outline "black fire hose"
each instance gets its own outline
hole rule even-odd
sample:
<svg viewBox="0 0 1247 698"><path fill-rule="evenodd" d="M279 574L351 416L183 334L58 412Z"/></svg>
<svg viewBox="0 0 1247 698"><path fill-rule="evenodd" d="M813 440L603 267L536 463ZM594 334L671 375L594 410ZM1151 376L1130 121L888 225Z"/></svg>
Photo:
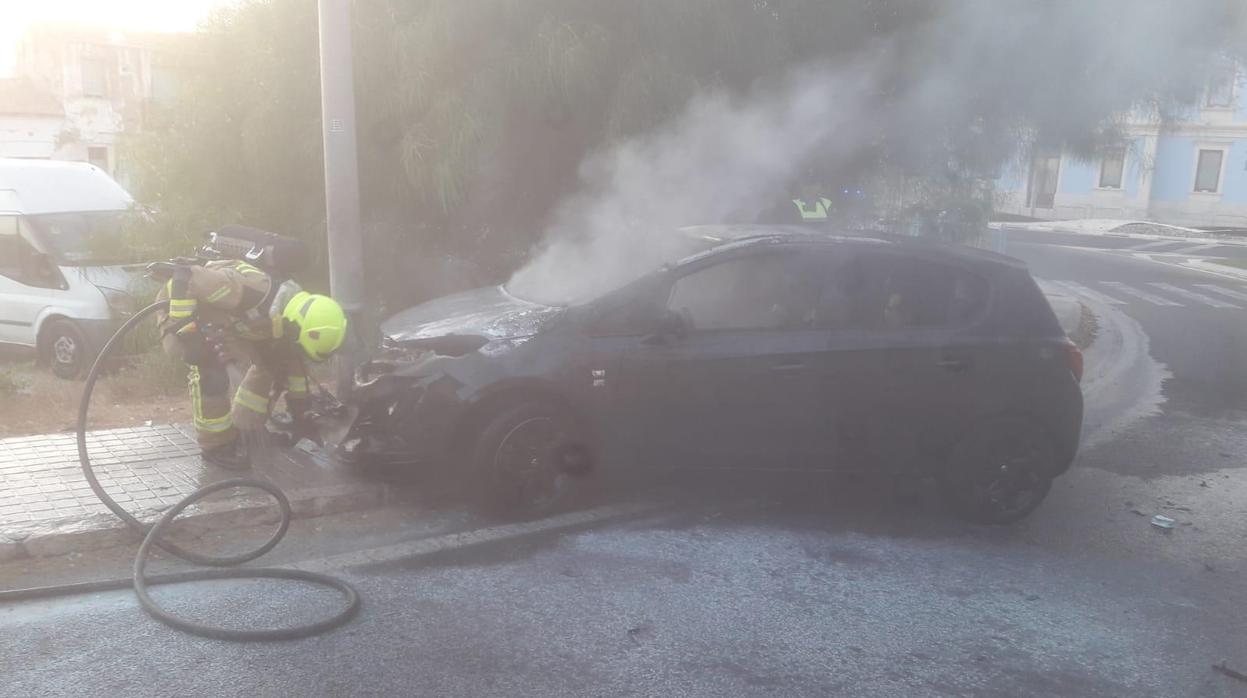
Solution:
<svg viewBox="0 0 1247 698"><path fill-rule="evenodd" d="M91 395L103 366L124 337L142 320L165 307L168 301L160 301L143 309L127 320L104 346L87 375L79 408L77 423L77 446L82 471L92 490L102 503L131 529L144 536L135 559L132 579L92 582L0 592L0 602L11 602L133 587L140 604L147 613L167 625L197 635L229 641L273 641L298 639L322 633L346 623L359 611L360 600L356 591L345 581L323 574L289 568L256 568L224 569L254 560L273 549L287 533L292 515L290 504L283 492L271 482L250 478L235 478L213 483L196 490L167 511L155 524L148 528L109 496L96 477L87 451L86 428ZM209 580L258 578L296 580L331 588L340 592L344 600L343 608L329 618L306 624L281 628L235 629L191 621L164 610L148 595L148 586ZM234 488L259 489L271 495L279 505L281 514L278 528L267 541L253 550L230 556L212 556L188 550L162 538L165 529L187 507L216 492ZM148 576L145 567L153 545L183 560L217 569Z"/></svg>

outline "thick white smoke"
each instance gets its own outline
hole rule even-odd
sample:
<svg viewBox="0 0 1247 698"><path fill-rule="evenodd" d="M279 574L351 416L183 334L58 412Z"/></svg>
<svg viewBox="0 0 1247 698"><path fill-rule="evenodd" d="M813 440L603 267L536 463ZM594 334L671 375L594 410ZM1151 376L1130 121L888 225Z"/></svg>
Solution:
<svg viewBox="0 0 1247 698"><path fill-rule="evenodd" d="M561 205L531 262L514 275L507 287L518 296L554 302L571 302L592 298L660 265L680 246L674 232L679 226L719 222L738 214L752 215L785 195L784 186L802 171L816 147L823 164L840 156L848 159L860 150L873 76L870 67L858 66L850 70L807 68L794 74L784 87L741 100L720 93L695 98L681 116L664 128L590 158L581 167L579 192Z"/></svg>

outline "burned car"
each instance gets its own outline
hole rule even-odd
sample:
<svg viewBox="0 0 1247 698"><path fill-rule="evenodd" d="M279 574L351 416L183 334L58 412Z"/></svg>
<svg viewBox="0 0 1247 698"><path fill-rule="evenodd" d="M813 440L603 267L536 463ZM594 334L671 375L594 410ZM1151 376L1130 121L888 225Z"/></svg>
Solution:
<svg viewBox="0 0 1247 698"><path fill-rule="evenodd" d="M401 312L383 323L384 353L360 367L355 380L359 414L340 448L351 461L402 463L470 478L494 505L529 511L548 507L583 480L615 467L873 470L936 478L955 512L972 521L1005 523L1032 512L1075 457L1082 417L1081 354L1061 329L1047 301L1021 261L977 249L881 235L832 235L796 227L714 226L680 230L692 253L595 298L562 305L527 298L506 285L444 297Z"/></svg>

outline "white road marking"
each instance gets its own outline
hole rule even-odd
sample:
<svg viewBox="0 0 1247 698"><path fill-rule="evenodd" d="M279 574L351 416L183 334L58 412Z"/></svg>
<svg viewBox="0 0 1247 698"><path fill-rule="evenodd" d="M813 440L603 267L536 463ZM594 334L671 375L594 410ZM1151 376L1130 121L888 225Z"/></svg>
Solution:
<svg viewBox="0 0 1247 698"><path fill-rule="evenodd" d="M1056 286L1076 295L1080 295L1106 304L1115 305L1124 305L1127 303L1072 281L1050 281L1052 285Z"/></svg>
<svg viewBox="0 0 1247 698"><path fill-rule="evenodd" d="M1236 299L1242 301L1247 301L1247 293L1239 291L1228 289L1212 284L1195 284L1196 287Z"/></svg>
<svg viewBox="0 0 1247 698"><path fill-rule="evenodd" d="M1160 240L1129 247L1130 250L1142 250L1153 249L1174 244L1180 244L1180 241L1170 240Z"/></svg>
<svg viewBox="0 0 1247 698"><path fill-rule="evenodd" d="M1206 243L1182 248L1172 251L1173 254L1191 254L1204 251L1210 249L1221 246L1221 243Z"/></svg>
<svg viewBox="0 0 1247 698"><path fill-rule="evenodd" d="M1148 282L1151 286L1200 303L1214 308L1225 309L1241 309L1241 307L1229 302L1221 300L1163 282Z"/></svg>
<svg viewBox="0 0 1247 698"><path fill-rule="evenodd" d="M1120 282L1102 281L1101 284L1119 292L1127 294L1148 302L1159 306L1176 307L1182 307L1183 303L1178 303L1159 296L1154 295Z"/></svg>

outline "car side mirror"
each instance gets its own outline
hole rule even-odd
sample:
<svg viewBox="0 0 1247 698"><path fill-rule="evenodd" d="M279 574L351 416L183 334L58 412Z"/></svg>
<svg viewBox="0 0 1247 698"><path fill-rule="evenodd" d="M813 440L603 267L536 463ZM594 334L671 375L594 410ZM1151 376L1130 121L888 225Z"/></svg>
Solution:
<svg viewBox="0 0 1247 698"><path fill-rule="evenodd" d="M688 332L688 325L684 318L677 312L669 310L663 310L657 318L654 331L646 341L651 344L662 344L672 339L679 339L685 337Z"/></svg>

